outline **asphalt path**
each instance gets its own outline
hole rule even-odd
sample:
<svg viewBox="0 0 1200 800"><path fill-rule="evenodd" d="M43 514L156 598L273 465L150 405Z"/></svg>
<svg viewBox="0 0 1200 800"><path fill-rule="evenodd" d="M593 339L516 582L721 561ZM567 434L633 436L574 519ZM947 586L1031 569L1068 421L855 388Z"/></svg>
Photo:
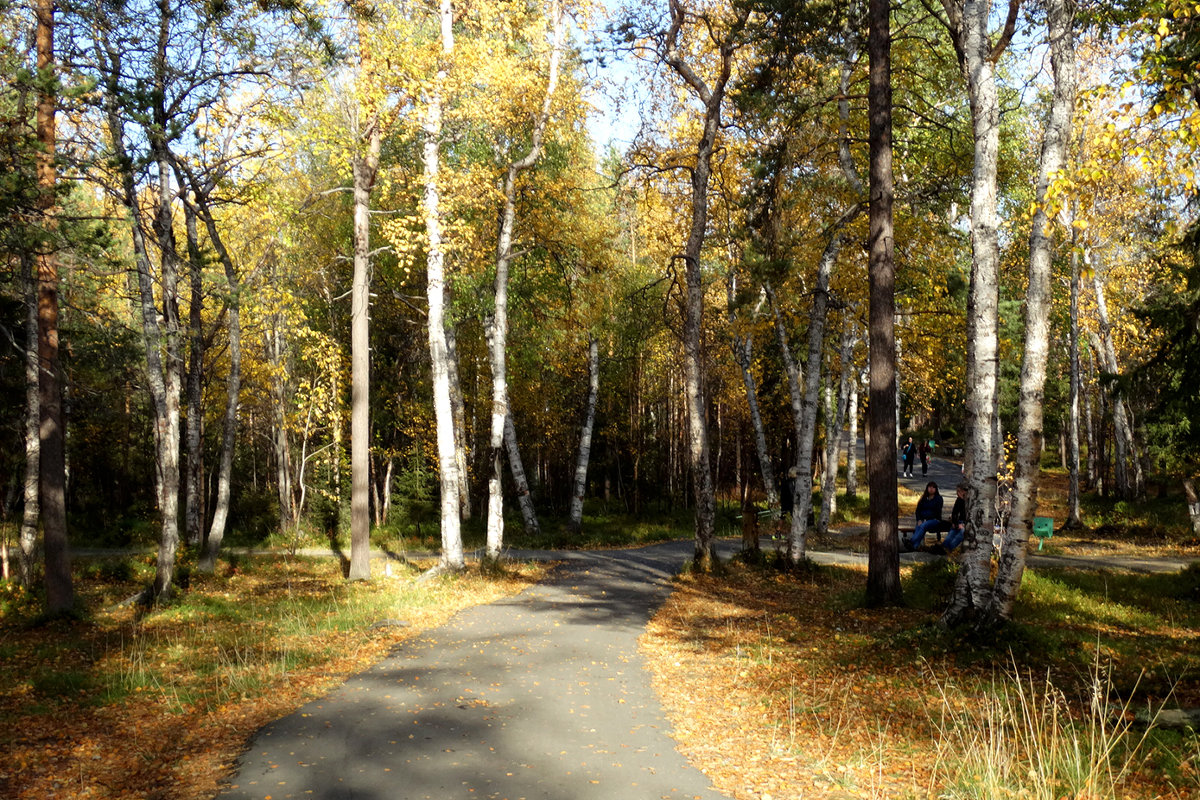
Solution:
<svg viewBox="0 0 1200 800"><path fill-rule="evenodd" d="M545 800L592 800L723 797L678 753L636 644L650 617L668 593L669 578L691 554L692 542L673 542L635 550L554 553L566 563L552 578L509 599L460 612L447 625L405 642L388 658L290 715L266 726L255 735L229 786L220 796L232 800L319 798L323 800L388 800L474 798Z"/></svg>

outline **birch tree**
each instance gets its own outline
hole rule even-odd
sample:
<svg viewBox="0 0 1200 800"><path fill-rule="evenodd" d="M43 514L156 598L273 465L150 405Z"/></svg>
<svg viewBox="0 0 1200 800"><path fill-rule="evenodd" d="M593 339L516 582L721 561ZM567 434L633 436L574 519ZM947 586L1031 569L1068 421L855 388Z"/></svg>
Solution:
<svg viewBox="0 0 1200 800"><path fill-rule="evenodd" d="M972 613L983 613L988 605L992 523L991 511L995 504L998 443L993 440L997 398L999 278L999 221L997 203L1000 107L995 65L1012 39L1019 9L1019 0L1009 0L1007 18L994 43L988 28L992 17L992 0L942 0L947 26L967 85L975 144L970 209L972 264L967 316L967 410L964 464L968 515L961 568L952 600L941 620L946 624L956 624Z"/></svg>
<svg viewBox="0 0 1200 800"><path fill-rule="evenodd" d="M513 240L516 217L516 192L520 175L534 166L541 157L544 139L558 82L565 30L561 3L557 0L551 0L548 19L551 41L547 56L547 75L545 92L540 110L535 117L530 134L530 144L525 154L509 163L504 175L502 202L495 263L494 304L488 323L489 350L492 381L492 401L490 439L490 472L488 484L488 510L486 524L486 554L491 558L499 557L503 542L502 460L506 426L512 427L508 406L508 390L506 356L508 329L508 278L513 255ZM520 495L527 525L537 529L527 485ZM510 450L510 463L516 468L521 464L516 454L516 437L514 428Z"/></svg>
<svg viewBox="0 0 1200 800"><path fill-rule="evenodd" d="M569 516L568 528L571 533L577 535L581 532L584 499L587 483L587 474L591 451L592 434L595 420L600 381L599 342L593 333L589 336L588 349L588 392L585 412L580 434L580 441L574 477Z"/></svg>
<svg viewBox="0 0 1200 800"><path fill-rule="evenodd" d="M1043 443L1043 406L1047 359L1049 355L1052 263L1054 252L1052 200L1050 196L1051 184L1063 169L1071 138L1077 87L1074 40L1074 3L1070 0L1044 0L1053 76L1053 96L1048 124L1043 137L1036 194L1037 210L1033 217L1029 243L1028 283L1025 306L1025 344L1021 375L1017 438L1011 516L1005 530L991 604L986 613L993 620L1002 621L1010 618L1024 570L1027 544L1036 510Z"/></svg>

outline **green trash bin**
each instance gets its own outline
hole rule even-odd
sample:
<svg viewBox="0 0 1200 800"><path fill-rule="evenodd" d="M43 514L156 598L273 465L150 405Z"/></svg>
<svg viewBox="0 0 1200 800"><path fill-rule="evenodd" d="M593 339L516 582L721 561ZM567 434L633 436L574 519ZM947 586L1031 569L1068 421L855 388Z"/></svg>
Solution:
<svg viewBox="0 0 1200 800"><path fill-rule="evenodd" d="M1033 535L1039 539L1038 551L1041 551L1045 540L1053 536L1053 519L1044 517L1035 517L1033 521L1033 527L1032 531Z"/></svg>

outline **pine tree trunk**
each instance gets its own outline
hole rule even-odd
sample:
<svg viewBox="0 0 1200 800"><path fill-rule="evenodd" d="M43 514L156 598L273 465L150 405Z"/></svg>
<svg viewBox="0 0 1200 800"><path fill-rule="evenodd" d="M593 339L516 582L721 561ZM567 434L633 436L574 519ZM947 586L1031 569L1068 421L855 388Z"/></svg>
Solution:
<svg viewBox="0 0 1200 800"><path fill-rule="evenodd" d="M347 579L352 580L368 580L370 576L370 509L369 492L370 422L369 418L370 390L369 314L370 296L370 199L378 169L383 131L377 114L370 120L366 134L367 146L365 154L356 154L352 160L354 203L353 222L354 262L351 301L351 457L352 489L351 502L351 553Z"/></svg>
<svg viewBox="0 0 1200 800"><path fill-rule="evenodd" d="M423 209L426 232L428 316L427 322L430 351L440 485L440 515L442 546L440 566L446 569L462 570L465 566L461 533L459 473L455 439L455 428L451 398L449 355L446 332L446 288L439 180L444 93L454 46L453 25L453 8L451 0L440 0L439 10L441 41L441 57L432 93L426 100L423 123L422 161L423 169Z"/></svg>
<svg viewBox="0 0 1200 800"><path fill-rule="evenodd" d="M26 289L25 296L27 304L25 350L26 394L25 437L25 465L23 487L24 506L19 537L19 561L22 585L33 589L41 566L41 552L39 534L40 444L39 380L39 283L35 265L28 255L23 254L21 259L25 273Z"/></svg>
<svg viewBox="0 0 1200 800"><path fill-rule="evenodd" d="M589 340L589 389L585 415L580 437L580 446L576 465L568 527L571 534L578 535L581 530L584 500L587 482L587 474L590 457L592 433L595 419L599 388L599 345L595 335L590 335Z"/></svg>
<svg viewBox="0 0 1200 800"><path fill-rule="evenodd" d="M1036 195L1038 208L1033 217L1029 245L1028 289L1025 298L1025 342L1020 384L1016 457L1011 516L1006 530L988 615L993 622L1007 621L1011 616L1025 567L1026 551L1036 510L1040 473L1040 459L1043 448L1043 409L1046 368L1049 354L1052 269L1054 242L1047 230L1052 223L1044 208L1048 187L1064 165L1070 140L1077 84L1074 47L1074 15L1068 0L1045 0L1054 88L1050 117L1044 136Z"/></svg>
<svg viewBox="0 0 1200 800"><path fill-rule="evenodd" d="M967 80L975 145L971 197L972 266L968 304L966 384L968 388L966 431L965 478L967 485L967 518L962 563L951 603L943 615L942 624L953 625L985 610L990 599L990 562L996 467L999 450L994 434L998 356L999 222L997 208L997 174L999 155L999 97L995 76L995 62L1007 44L1007 36L994 47L987 34L992 3L978 0L943 0L960 65Z"/></svg>
<svg viewBox="0 0 1200 800"><path fill-rule="evenodd" d="M38 277L37 305L39 377L38 381L40 513L43 528L44 574L47 614L53 616L71 613L75 603L66 526L65 497L66 484L64 423L59 372L59 281L57 257L52 247L43 247L35 257ZM54 231L57 174L54 158L56 147L56 96L46 89L38 93L36 113L36 134L41 150L36 156L38 191L37 208L47 232ZM37 66L45 74L56 69L54 58L54 3L50 0L37 0L35 7Z"/></svg>
<svg viewBox="0 0 1200 800"><path fill-rule="evenodd" d="M902 601L899 573L899 557L895 419L896 399L895 284L893 210L894 193L892 143L892 107L890 50L890 0L868 0L869 108L869 375L866 455L870 502L870 534L866 596L868 606L892 605Z"/></svg>
<svg viewBox="0 0 1200 800"><path fill-rule="evenodd" d="M488 483L488 511L486 525L486 553L491 558L499 557L503 544L503 504L501 470L501 451L509 412L506 358L508 327L508 275L512 257L512 243L516 214L515 202L518 176L538 162L542 149L542 141L549 118L551 105L558 81L560 58L563 46L563 22L559 0L551 0L551 21L553 28L553 42L548 58L548 78L542 107L532 129L530 148L522 158L511 162L505 176L503 191L504 200L498 237L494 289L494 306L489 327L489 344L493 394L492 399L490 445L490 475Z"/></svg>

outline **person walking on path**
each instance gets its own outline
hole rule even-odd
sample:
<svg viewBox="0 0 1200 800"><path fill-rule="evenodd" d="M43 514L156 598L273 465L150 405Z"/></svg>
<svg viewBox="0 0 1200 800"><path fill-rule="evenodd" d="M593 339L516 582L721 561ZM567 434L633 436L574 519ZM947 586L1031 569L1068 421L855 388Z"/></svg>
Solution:
<svg viewBox="0 0 1200 800"><path fill-rule="evenodd" d="M932 448L932 440L927 441L923 439L919 447L919 455L921 463L923 477L927 475L929 462L929 458Z"/></svg>
<svg viewBox="0 0 1200 800"><path fill-rule="evenodd" d="M904 465L903 475L906 477L913 477L913 467L916 454L916 445L910 435L903 449Z"/></svg>

